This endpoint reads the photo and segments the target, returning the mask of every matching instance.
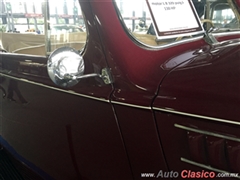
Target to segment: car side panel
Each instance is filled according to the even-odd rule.
[[[240,48],[239,43],[223,45],[213,47],[209,46],[195,52],[196,57],[190,60],[186,63],[176,68],[167,75],[160,87],[159,93],[154,102],[154,108],[161,139],[169,168],[180,172],[187,169],[198,171],[204,169],[210,171],[215,171],[240,172],[240,166],[238,157],[239,155],[240,135],[239,131],[240,119],[240,114],[239,109],[240,103],[240,97],[239,93],[240,89]]]
[[[89,78],[81,80],[77,85],[69,89],[60,88],[55,85],[50,79],[47,72],[47,57],[31,56],[7,53],[2,53],[0,57],[0,74],[2,79],[1,88],[5,90],[6,96],[0,102],[2,108],[1,121],[1,137],[15,150],[17,154],[33,164],[47,173],[55,179],[121,179],[132,179],[132,175],[126,151],[115,115],[109,99],[113,89],[113,85],[106,85],[101,78]],[[89,35],[83,55],[86,67],[85,74],[94,73],[100,73],[101,69],[107,67],[105,56],[91,9],[89,2],[85,1],[81,1],[81,7],[87,20]]]

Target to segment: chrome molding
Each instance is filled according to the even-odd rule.
[[[93,96],[86,95],[75,92],[71,90],[67,90],[61,89],[54,87],[50,86],[40,83],[39,83],[25,79],[21,78],[17,78],[12,76],[1,73],[0,72],[0,76],[6,77],[12,79],[23,82],[28,83],[39,86],[50,89],[55,90],[61,92],[67,93],[73,95],[79,96],[81,97],[90,99],[104,102],[110,103],[110,101],[105,99],[93,97]]]
[[[238,30],[230,32],[224,32],[214,33],[212,34],[216,37],[219,37],[233,35],[240,35],[240,31]]]
[[[166,44],[154,46],[147,44],[144,43],[136,38],[134,35],[130,34],[133,39],[140,44],[146,46],[148,48],[154,49],[157,50],[162,50],[173,47],[179,45],[187,43],[189,43],[203,39],[204,35],[198,37],[194,37],[187,39],[185,39],[177,41],[172,42],[168,44]]]
[[[160,111],[164,112],[169,113],[180,115],[192,117],[197,118],[213,121],[214,121],[230,124],[239,125],[240,127],[240,122],[235,121],[231,120],[224,119],[211,117],[200,115],[199,115],[188,113],[177,111],[170,109],[166,109],[153,107],[153,110]]]
[[[230,172],[215,168],[208,165],[203,164],[192,161],[185,158],[182,158],[181,156],[181,161],[192,165],[197,166],[201,168],[203,168],[213,171],[221,173],[224,173],[231,174]],[[236,178],[240,179],[240,176],[237,177],[233,176],[230,178]]]
[[[237,46],[240,45],[240,40],[226,40],[228,41],[224,41],[218,44],[220,45],[215,47],[217,48],[215,49],[220,49],[233,46]]]
[[[131,104],[114,101],[111,101],[112,104],[114,104],[126,106],[136,108],[150,110],[153,108],[146,106],[142,106]]]
[[[165,112],[175,114],[181,115],[198,118],[208,120],[214,121],[231,124],[238,125],[240,125],[240,122],[236,122],[236,121],[222,119],[199,115],[181,112],[170,109],[166,109],[154,107],[152,108],[149,106],[141,106],[133,104],[107,100],[102,98],[97,98],[95,97],[82,94],[69,90],[60,89],[55,87],[50,86],[40,83],[21,78],[17,78],[12,76],[1,73],[0,72],[0,76],[2,76],[13,79],[23,82],[29,83],[35,85],[36,85],[54,90],[55,90],[82,97],[100,101],[114,104],[126,106],[136,108],[148,110],[152,110]]]
[[[131,104],[125,103],[114,101],[112,101],[104,99],[98,98],[91,96],[86,95],[74,92],[75,91],[61,89],[50,86],[40,83],[34,82],[35,81],[30,81],[26,79],[21,78],[17,78],[12,76],[1,73],[0,72],[0,76],[2,76],[19,81],[29,83],[35,85],[36,85],[50,89],[55,90],[66,93],[82,97],[86,98],[100,101],[109,103],[111,102],[113,104],[121,105],[130,107],[142,109],[150,110],[153,108],[146,106],[142,106]]]
[[[177,124],[174,124],[175,127],[181,129],[189,131],[198,133],[202,134],[216,137],[225,139],[233,141],[240,142],[240,138],[232,137],[224,135],[211,132],[198,129],[192,128],[185,126]]]

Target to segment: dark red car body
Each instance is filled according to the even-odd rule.
[[[240,110],[240,32],[220,34],[215,36],[219,43],[217,46],[207,43],[203,37],[196,40],[189,41],[164,48],[149,48],[135,41],[124,29],[115,8],[114,3],[110,0],[78,0],[87,21],[88,39],[83,55],[86,66],[85,74],[94,72],[95,68],[100,69],[108,67],[115,82],[107,85],[96,79],[83,79],[77,85],[67,89],[58,87],[49,78],[46,65],[49,57],[41,57],[1,52],[0,75],[4,80],[0,85],[10,93],[14,93],[17,102],[11,101],[6,98],[1,99],[1,143],[3,148],[45,179],[81,179],[86,180],[109,179],[113,180],[142,179],[142,173],[178,172],[181,180],[181,171],[188,170],[195,172],[209,171],[220,172],[240,172]],[[164,179],[171,179],[170,175]]]

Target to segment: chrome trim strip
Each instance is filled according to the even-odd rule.
[[[103,99],[90,96],[74,92],[75,91],[69,90],[65,90],[57,88],[50,86],[40,83],[39,83],[25,79],[21,78],[17,78],[12,76],[1,73],[0,72],[0,76],[2,76],[12,79],[23,82],[29,83],[35,85],[36,85],[50,89],[55,90],[66,93],[73,95],[74,95],[86,98],[100,101],[110,103],[110,100]]]
[[[225,36],[234,35],[238,35],[236,34],[240,35],[240,30],[235,30],[237,31],[227,32],[220,32],[216,33],[218,32],[213,32],[212,34],[217,37]]]
[[[203,168],[213,171],[221,173],[225,173],[232,174],[230,172],[222,170],[212,167],[208,165],[203,164],[192,161],[185,158],[182,158],[181,156],[181,161],[189,164],[197,166]],[[238,177],[233,176],[230,178],[236,178],[240,179],[239,175]]]
[[[8,55],[15,56],[22,56],[29,57],[34,58],[32,57],[41,58],[45,58],[47,57],[42,55],[38,55],[24,54],[16,53],[8,52],[4,52],[6,53],[1,53],[1,57],[3,54],[4,56]]]
[[[194,37],[187,39],[185,39],[177,41],[171,42],[168,44],[158,45],[154,46],[147,44],[146,44],[143,42],[137,39],[133,34],[129,33],[135,41],[139,42],[138,43],[143,45],[147,47],[148,48],[150,48],[156,50],[162,50],[173,47],[179,45],[187,43],[189,43],[200,40],[201,39],[203,39],[204,35],[201,36],[200,34],[198,37]]]
[[[240,142],[240,138],[232,137],[224,135],[211,132],[198,129],[192,128],[185,126],[177,124],[174,124],[175,127],[181,129],[194,132],[202,134],[216,137],[220,138],[224,138],[225,139],[234,141],[239,142]]]
[[[161,111],[164,112],[176,114],[181,115],[192,117],[197,118],[208,120],[220,122],[229,124],[240,125],[240,122],[238,122],[231,120],[217,118],[211,117],[200,115],[193,114],[182,112],[177,111],[169,109],[166,109],[153,107],[153,110]]]
[[[142,109],[151,110],[152,108],[151,107],[143,106],[136,105],[132,104],[124,103],[115,101],[111,101],[111,103],[119,105],[127,106],[130,107]]]

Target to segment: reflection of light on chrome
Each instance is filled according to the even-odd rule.
[[[62,52],[61,54],[60,52],[58,56],[55,56],[54,60],[52,61],[57,61],[58,57],[59,56],[59,57],[63,57],[61,61],[61,64],[60,65],[67,69],[69,72],[67,73],[78,73],[78,69],[80,68],[81,69],[83,68],[81,63],[79,66],[79,64],[81,60],[81,58],[77,55],[78,54],[74,55],[70,52]]]
[[[87,24],[90,26],[92,26],[89,20],[88,22],[87,20]]]
[[[117,101],[111,101],[111,103],[119,105],[127,106],[130,107],[144,109],[151,110],[152,108],[148,106],[141,106],[133,104],[125,103]]]
[[[174,111],[174,110],[175,109],[171,108],[166,107],[165,109],[167,110]]]
[[[118,98],[118,100],[126,101],[125,100],[125,98]]]
[[[95,14],[95,17],[96,19],[99,24],[100,26],[101,24],[101,23],[97,16]]]
[[[137,85],[135,85],[136,87],[142,90],[147,91],[147,89]]]

